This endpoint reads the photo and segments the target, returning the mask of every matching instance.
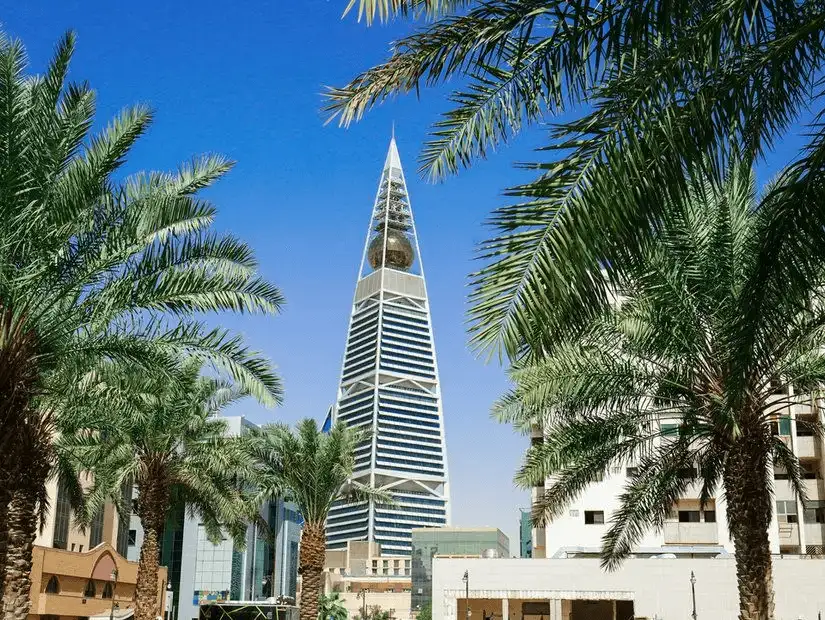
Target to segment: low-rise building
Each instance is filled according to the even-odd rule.
[[[414,612],[418,611],[432,599],[432,562],[435,557],[456,557],[477,558],[487,555],[492,557],[505,558],[510,556],[510,547],[509,538],[497,528],[474,528],[447,527],[443,528],[417,528],[412,531],[412,591],[411,604]]]
[[[104,542],[82,552],[37,546],[33,547],[32,555],[30,620],[73,620],[111,615],[121,620],[133,617],[138,564],[123,557],[109,544]],[[165,611],[167,572],[165,567],[160,567],[158,574],[158,607],[162,618]]]
[[[406,620],[411,617],[411,562],[410,557],[386,555],[382,554],[380,545],[374,542],[360,541],[347,541],[344,549],[326,550],[324,592],[338,592],[350,617],[357,617],[364,608],[378,607],[391,613],[391,617],[401,620]]]
[[[433,589],[432,620],[667,620],[692,617],[695,602],[696,617],[701,619],[734,620],[739,616],[735,561],[730,555],[717,558],[630,558],[615,572],[605,572],[596,558],[554,559],[473,559],[435,558],[433,565]],[[825,612],[825,590],[822,586],[822,576],[825,572],[825,558],[797,557],[774,557],[775,618],[815,620],[820,612]]]

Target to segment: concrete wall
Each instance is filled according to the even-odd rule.
[[[464,571],[469,574],[469,595],[473,620],[481,620],[482,608],[497,613],[507,612],[502,620],[523,620],[517,600],[634,600],[635,617],[665,620],[690,618],[691,606],[690,572],[694,570],[696,577],[696,598],[698,619],[735,620],[739,613],[734,561],[728,558],[704,559],[629,559],[617,572],[607,573],[601,570],[598,559],[451,559],[435,558],[433,571],[433,620],[457,620],[457,609],[463,613],[465,596]],[[776,620],[816,620],[818,612],[825,612],[825,559],[775,558],[773,562],[776,609]],[[559,620],[551,615],[545,620]]]

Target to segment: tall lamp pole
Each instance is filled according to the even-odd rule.
[[[692,619],[697,620],[696,601],[695,587],[696,581],[695,575],[693,571],[691,571],[690,581],[691,585],[692,597]]]
[[[468,572],[469,571],[465,570],[462,580],[465,585],[465,602],[466,620],[470,620],[471,614],[469,602],[469,577]]]
[[[366,589],[362,588],[356,597],[362,599],[362,620],[367,620],[366,596]]]
[[[115,594],[118,576],[118,571],[117,567],[114,567],[111,572],[110,576],[113,583],[112,592],[112,602],[110,610],[110,620],[113,620],[114,615],[115,603]]]

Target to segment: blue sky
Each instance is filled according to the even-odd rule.
[[[509,535],[516,550],[518,507],[526,505],[528,495],[513,488],[511,480],[526,440],[489,418],[489,406],[507,385],[499,365],[486,365],[468,350],[465,326],[467,275],[473,268],[473,247],[486,236],[482,221],[502,201],[501,188],[527,177],[512,169],[512,162],[528,159],[541,136],[535,131],[488,161],[440,185],[427,184],[416,175],[416,159],[429,125],[445,107],[445,92],[429,92],[420,102],[411,97],[388,103],[348,130],[323,123],[321,94],[325,85],[340,84],[385,55],[390,40],[406,32],[407,23],[368,28],[351,18],[340,19],[345,0],[303,0],[299,2],[225,2],[173,3],[154,0],[137,3],[65,1],[61,2],[3,2],[3,28],[27,45],[32,71],[42,71],[59,36],[70,27],[78,33],[78,45],[70,79],[89,82],[99,93],[98,114],[101,124],[126,105],[144,101],[156,110],[156,121],[130,157],[126,170],[169,169],[198,152],[220,152],[238,161],[236,168],[207,194],[219,207],[218,228],[241,236],[255,248],[264,274],[281,287],[288,301],[280,317],[232,317],[221,322],[244,332],[249,342],[275,360],[286,384],[286,404],[277,410],[265,410],[251,403],[241,408],[255,422],[278,420],[291,422],[308,415],[321,419],[335,397],[348,319],[363,240],[393,121],[409,185],[427,277],[442,385],[455,525],[498,526]]]
[[[265,410],[251,403],[238,409],[256,422],[296,420],[309,415],[321,419],[335,396],[352,296],[366,228],[393,121],[408,180],[427,277],[443,392],[455,525],[497,526],[509,535],[516,552],[518,508],[527,504],[527,494],[514,489],[511,481],[526,440],[488,418],[491,403],[507,387],[503,371],[495,364],[485,365],[468,350],[465,330],[467,274],[473,270],[473,248],[487,234],[481,223],[493,208],[505,202],[500,189],[530,178],[512,168],[514,162],[528,160],[547,134],[535,128],[489,159],[439,185],[424,183],[415,173],[417,155],[429,126],[446,107],[445,91],[426,91],[421,101],[409,96],[385,104],[347,130],[323,122],[321,94],[325,85],[339,85],[385,56],[390,41],[408,31],[406,22],[368,28],[351,17],[340,19],[345,0],[253,1],[180,3],[147,0],[137,3],[103,2],[1,2],[4,29],[26,43],[34,72],[43,68],[59,35],[71,27],[79,36],[71,79],[88,81],[99,92],[98,109],[101,124],[129,103],[144,102],[156,109],[156,122],[131,155],[126,171],[174,168],[179,162],[202,152],[220,152],[238,161],[236,168],[206,195],[219,206],[218,228],[241,236],[256,249],[264,275],[281,286],[288,302],[281,317],[229,317],[221,322],[243,332],[250,343],[276,361],[286,386],[286,402],[279,410]],[[802,144],[797,135],[779,144],[775,155],[759,167],[763,181]]]

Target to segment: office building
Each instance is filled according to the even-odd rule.
[[[371,541],[379,544],[384,555],[410,556],[412,528],[435,527],[449,524],[449,492],[441,396],[428,297],[411,205],[396,144],[392,138],[371,215],[355,292],[333,420],[372,432],[370,440],[357,448],[354,481],[390,491],[395,502],[392,508],[374,503],[340,504],[333,507],[327,521],[328,549],[344,549],[349,541]]]
[[[508,537],[497,528],[420,528],[412,531],[412,593],[411,604],[413,610],[419,610],[432,600],[432,565],[434,557],[491,558],[507,558],[510,554],[510,543]]]

